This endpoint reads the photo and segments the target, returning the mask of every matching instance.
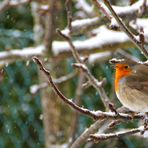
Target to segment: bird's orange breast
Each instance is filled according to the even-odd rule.
[[[126,64],[116,64],[116,68],[115,79],[115,91],[117,92],[119,89],[119,83],[121,79],[126,77],[130,75],[132,73],[132,69]]]

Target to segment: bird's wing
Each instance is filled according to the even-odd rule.
[[[141,69],[137,69],[137,72],[133,75],[127,77],[126,82],[127,86],[128,86],[133,89],[136,89],[143,92],[144,93],[148,95],[148,66],[147,68],[146,66],[147,70]]]

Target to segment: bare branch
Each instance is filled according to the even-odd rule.
[[[72,42],[70,37],[69,37],[65,35],[58,29],[57,30],[57,31],[59,34],[60,35],[67,40],[72,50],[72,53],[76,61],[80,63],[82,62],[79,56],[78,52],[76,52],[75,47]]]
[[[79,53],[83,53],[83,55],[88,55],[92,53],[97,53],[99,52],[108,50],[109,51],[113,51],[119,48],[123,49],[135,47],[129,39],[124,33],[120,32],[116,32],[108,29],[104,27],[102,27],[98,29],[94,33],[98,34],[94,37],[92,37],[83,41],[74,41],[73,44]],[[3,64],[11,63],[16,61],[17,60],[27,60],[34,55],[35,56],[45,55],[45,46],[41,45],[38,46],[34,47],[29,47],[21,49],[11,49],[11,51],[6,51],[0,52],[0,63]],[[56,59],[62,59],[71,56],[71,48],[67,42],[68,41],[53,41],[52,47],[52,51]],[[148,41],[148,27],[145,25],[148,23],[147,20],[143,19],[139,19],[138,18],[137,23],[140,27],[143,27],[144,33],[145,41]],[[108,34],[108,36],[105,35]]]
[[[102,82],[98,82],[98,80],[92,75],[91,74],[89,70],[85,64],[81,59],[79,54],[73,43],[71,39],[71,35],[69,33],[69,36],[64,35],[59,29],[58,32],[61,36],[65,38],[69,44],[69,45],[71,48],[71,49],[73,56],[78,64],[80,64],[81,67],[90,83],[99,93],[101,97],[101,99],[103,103],[106,108],[106,109],[110,109],[108,108],[109,106],[109,102],[110,102],[108,97],[105,92],[102,86],[103,82],[102,84],[103,80]],[[68,15],[68,22],[69,28],[68,28],[70,31],[71,33],[71,22],[72,18],[70,17],[72,17],[70,12],[68,11],[70,11],[69,8],[67,13]]]
[[[102,84],[102,82],[98,82],[98,80],[93,76],[91,74],[89,70],[85,64],[84,64],[79,55],[77,51],[70,38],[67,36],[63,34],[62,33],[60,30],[58,30],[59,34],[65,38],[68,42],[70,46],[74,57],[78,63],[74,66],[80,67],[84,72],[90,83],[99,93],[101,97],[103,103],[106,108],[108,109],[108,105],[110,101],[109,100],[109,99],[106,94],[103,88],[102,87],[103,82]]]
[[[93,17],[95,15],[93,11],[93,7],[85,0],[77,0],[76,3],[77,1],[76,5],[76,9],[77,8],[81,10],[85,13],[85,15],[89,17]]]
[[[55,84],[52,79],[49,71],[44,68],[40,60],[36,57],[34,57],[33,60],[35,60],[35,61],[38,65],[40,68],[48,78],[49,82],[50,83],[52,87],[58,95],[60,98],[61,99],[66,103],[71,106],[71,107],[77,111],[79,111],[81,113],[85,114],[94,118],[95,120],[95,114],[92,112],[86,109],[81,108],[78,106],[73,102],[71,102],[73,101],[69,99],[64,96],[60,91]]]
[[[110,21],[112,18],[112,16],[106,11],[106,7],[105,9],[103,4],[102,6],[102,3],[97,0],[92,0],[95,4],[102,12],[102,14],[103,12]]]
[[[140,28],[139,39],[141,43],[142,47],[144,47],[145,39],[144,35],[144,31],[142,27]]]
[[[141,133],[145,130],[148,130],[148,128],[144,129],[143,125],[142,127],[141,125],[140,127],[128,130],[126,130],[114,133],[100,134],[96,134],[90,135],[90,140],[94,140],[95,142],[99,142],[100,141],[109,139],[116,138],[128,135],[131,135],[137,133]]]
[[[84,33],[88,31],[93,28],[97,28],[99,26],[103,25],[107,23],[109,23],[109,19],[105,17],[100,17],[102,18],[96,17],[92,18],[90,18],[78,20],[75,20],[71,23],[72,27],[71,33],[75,35],[75,34]],[[121,7],[119,6],[112,6],[115,11],[119,17],[121,17],[124,21],[128,23],[132,20],[133,20],[137,19],[138,13],[140,9],[143,5],[145,0],[139,0],[141,1],[137,1],[137,2],[130,6]],[[99,4],[100,4],[102,8],[103,6],[104,11],[106,11],[107,15],[110,15],[110,13],[106,7],[103,3],[99,2]],[[70,29],[66,28],[62,31],[64,34],[68,34],[69,30]],[[148,9],[145,9],[143,12],[143,13],[148,14]],[[146,6],[144,7],[148,8],[148,0],[146,0]],[[97,0],[92,0],[95,1],[97,4]],[[145,22],[144,24],[146,24]],[[100,10],[100,7],[99,8]]]
[[[135,47],[126,34],[122,32],[118,32],[110,30],[104,27],[100,27],[99,29],[93,31],[92,33],[96,34],[96,36],[90,38],[83,41],[74,41],[73,44],[75,47],[79,52],[80,53],[86,54],[102,51],[108,50],[112,51],[117,49],[118,48],[126,48]],[[69,47],[68,43],[60,42],[55,41],[53,44],[53,51],[55,54],[56,55],[64,55],[69,54],[70,50],[70,45]],[[145,40],[148,39],[148,29],[144,28],[144,32]],[[62,32],[62,34],[63,34],[67,36],[68,35]],[[144,21],[143,24],[145,23]],[[108,34],[107,36],[105,35]]]
[[[138,40],[136,38],[131,32],[125,25],[121,19],[119,17],[112,7],[109,1],[108,0],[104,0],[104,2],[112,14],[113,16],[116,20],[121,28],[127,35],[131,40],[140,50],[143,55],[147,58],[148,58],[148,52],[143,45],[143,43],[142,43]]]
[[[37,57],[34,57],[33,60],[37,63],[40,68],[44,73],[47,77],[49,82],[51,85],[51,86],[56,93],[59,97],[62,100],[73,109],[78,112],[92,118],[96,120],[97,119],[119,119],[128,120],[139,119],[143,119],[144,115],[140,114],[135,114],[137,115],[132,116],[128,114],[120,113],[116,114],[112,112],[104,112],[97,110],[99,111],[91,111],[85,108],[80,107],[77,105],[72,101],[63,95],[59,89],[57,87],[53,81],[49,71],[46,69],[45,68],[41,62]]]
[[[55,33],[55,27],[56,11],[57,11],[56,8],[56,0],[52,1],[54,0],[48,0],[47,3],[47,4],[49,7],[49,9],[46,14],[45,29],[45,39],[44,37],[45,46],[48,52],[48,54],[51,54],[52,45]]]
[[[71,148],[77,148],[81,146],[81,145],[85,143],[83,142],[87,142],[86,141],[90,136],[90,134],[92,134],[96,132],[106,121],[102,120],[102,121],[99,120],[94,123],[81,134],[71,146]]]
[[[65,82],[71,79],[75,76],[76,76],[77,72],[76,73],[75,71],[67,75],[61,77],[53,80],[54,83],[56,84],[60,84]],[[48,83],[46,82],[43,83],[34,85],[30,87],[30,92],[33,94],[35,94],[40,91],[40,90],[48,87]]]

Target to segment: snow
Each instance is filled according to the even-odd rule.
[[[123,43],[129,41],[129,39],[126,34],[122,32],[118,32],[110,30],[108,30],[108,29],[104,27],[100,27],[99,29],[94,31],[95,33],[98,32],[98,34],[94,37],[87,39],[83,41],[74,41],[73,43],[77,50],[81,51],[86,50],[98,49],[98,50],[102,48],[104,47],[102,46],[110,46],[110,45]],[[53,53],[56,55],[60,54],[62,52],[66,52],[70,50],[70,48],[69,44],[65,41],[61,42],[62,41],[54,41],[53,44]]]

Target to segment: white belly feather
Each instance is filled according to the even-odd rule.
[[[148,96],[140,91],[136,89],[133,89],[127,86],[126,85],[124,77],[119,83],[119,89],[117,93],[116,91],[116,94],[118,98],[123,105],[124,106],[131,110],[131,111],[140,112],[148,112]]]

